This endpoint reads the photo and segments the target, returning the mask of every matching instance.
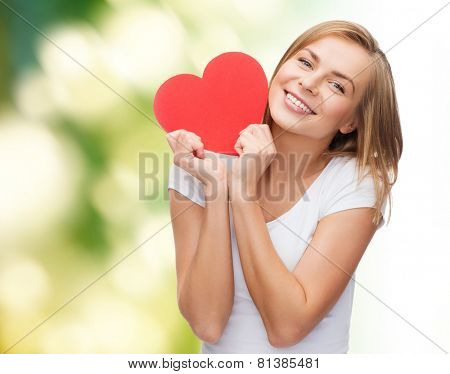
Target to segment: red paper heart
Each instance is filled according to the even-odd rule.
[[[169,132],[179,129],[183,129],[194,132],[201,137],[205,149],[219,153],[237,155],[234,146],[239,136],[239,132],[250,124],[255,123],[261,123],[267,102],[268,90],[268,83],[264,71],[258,62],[250,56],[240,52],[227,52],[216,57],[208,63],[201,78],[191,74],[180,74],[169,79],[162,84],[155,95],[154,104],[154,112],[157,119],[165,131]]]

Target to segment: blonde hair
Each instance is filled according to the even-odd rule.
[[[393,77],[389,63],[385,55],[380,49],[377,42],[365,28],[355,23],[339,20],[323,22],[307,30],[298,37],[287,50],[279,62],[270,81],[270,85],[283,63],[309,44],[327,36],[334,36],[353,41],[364,48],[372,59],[372,63],[367,67],[371,72],[370,82],[356,110],[358,126],[355,130],[347,134],[342,134],[339,130],[324,154],[332,156],[348,156],[356,159],[358,170],[358,181],[363,180],[362,172],[368,167],[375,183],[376,196],[375,213],[372,222],[378,226],[382,215],[380,210],[388,197],[390,206],[389,221],[391,216],[392,204],[391,188],[397,180],[398,170],[398,163],[402,153],[403,143]],[[270,113],[269,105],[267,103],[263,121],[271,127],[273,120]]]

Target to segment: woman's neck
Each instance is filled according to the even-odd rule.
[[[331,158],[330,156],[324,156],[323,154],[328,148],[328,141],[318,141],[309,137],[289,132],[280,128],[274,121],[271,126],[272,135],[277,152],[277,154],[268,169],[266,177],[270,180],[275,179],[278,181],[288,181],[293,177],[302,179],[306,179],[315,175],[325,168]]]

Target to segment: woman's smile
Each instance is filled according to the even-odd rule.
[[[305,115],[315,115],[316,113],[302,100],[288,91],[284,90],[284,94],[285,99],[284,100],[288,108],[293,111],[300,114]]]

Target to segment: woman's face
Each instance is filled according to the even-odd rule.
[[[330,35],[312,43],[296,53],[282,65],[273,80],[269,90],[269,105],[272,118],[279,127],[292,133],[304,135],[317,139],[332,139],[337,131],[348,133],[354,130],[357,125],[356,121],[355,110],[362,97],[370,78],[369,66],[371,62],[370,56],[362,47],[353,42]]]

